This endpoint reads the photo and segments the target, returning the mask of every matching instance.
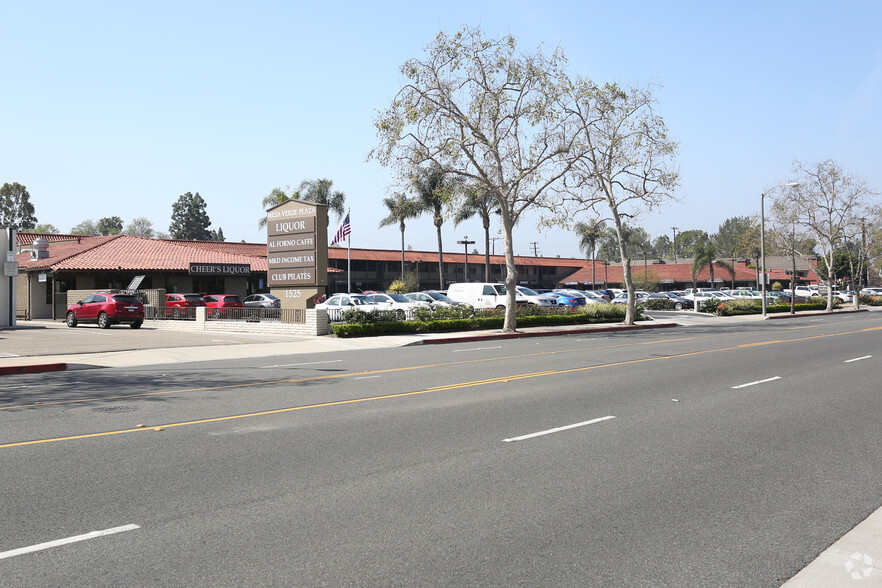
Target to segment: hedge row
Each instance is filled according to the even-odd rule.
[[[762,313],[761,301],[743,300],[745,301],[731,301],[721,302],[716,308],[715,313],[721,316],[732,316]],[[810,302],[800,303],[795,304],[795,311],[810,311],[825,310],[827,307],[826,299],[813,298]],[[776,304],[766,306],[766,313],[789,313],[791,309],[790,304]],[[834,304],[834,308],[839,308],[841,305],[839,301],[835,299]]]
[[[353,337],[392,334],[403,334],[481,330],[502,328],[504,324],[504,316],[472,316],[464,318],[433,320],[389,321],[362,323],[344,323],[331,325],[334,334],[340,337]],[[583,309],[555,314],[541,314],[521,316],[517,318],[517,326],[546,326],[576,324],[609,323],[622,322],[625,317],[625,305],[598,304],[588,306]],[[636,320],[643,320],[642,308],[636,307]]]

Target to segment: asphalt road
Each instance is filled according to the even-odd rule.
[[[882,504],[880,359],[882,319],[864,314],[714,327],[522,339],[128,369],[108,369],[4,377],[0,399],[0,586],[336,585],[778,586]],[[52,547],[43,543],[68,538],[79,540]],[[113,534],[83,538],[84,533],[110,530]]]

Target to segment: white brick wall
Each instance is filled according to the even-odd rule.
[[[145,326],[164,330],[187,331],[228,332],[263,334],[277,334],[315,336],[326,335],[331,332],[330,325],[326,311],[322,309],[306,309],[306,322],[302,324],[289,324],[278,322],[248,322],[244,320],[213,320],[209,321],[205,319],[206,311],[205,307],[196,307],[196,320],[145,320]]]

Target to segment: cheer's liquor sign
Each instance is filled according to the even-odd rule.
[[[268,285],[272,288],[288,288],[292,286],[327,286],[327,206],[300,200],[290,200],[267,211]]]
[[[251,266],[248,264],[215,264],[195,263],[191,262],[189,265],[189,275],[212,276],[239,276],[243,275],[248,276],[251,272]]]

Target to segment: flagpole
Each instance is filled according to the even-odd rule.
[[[350,230],[350,234],[347,235],[347,293],[351,293],[351,228]],[[347,209],[347,218],[351,226],[350,209]]]

